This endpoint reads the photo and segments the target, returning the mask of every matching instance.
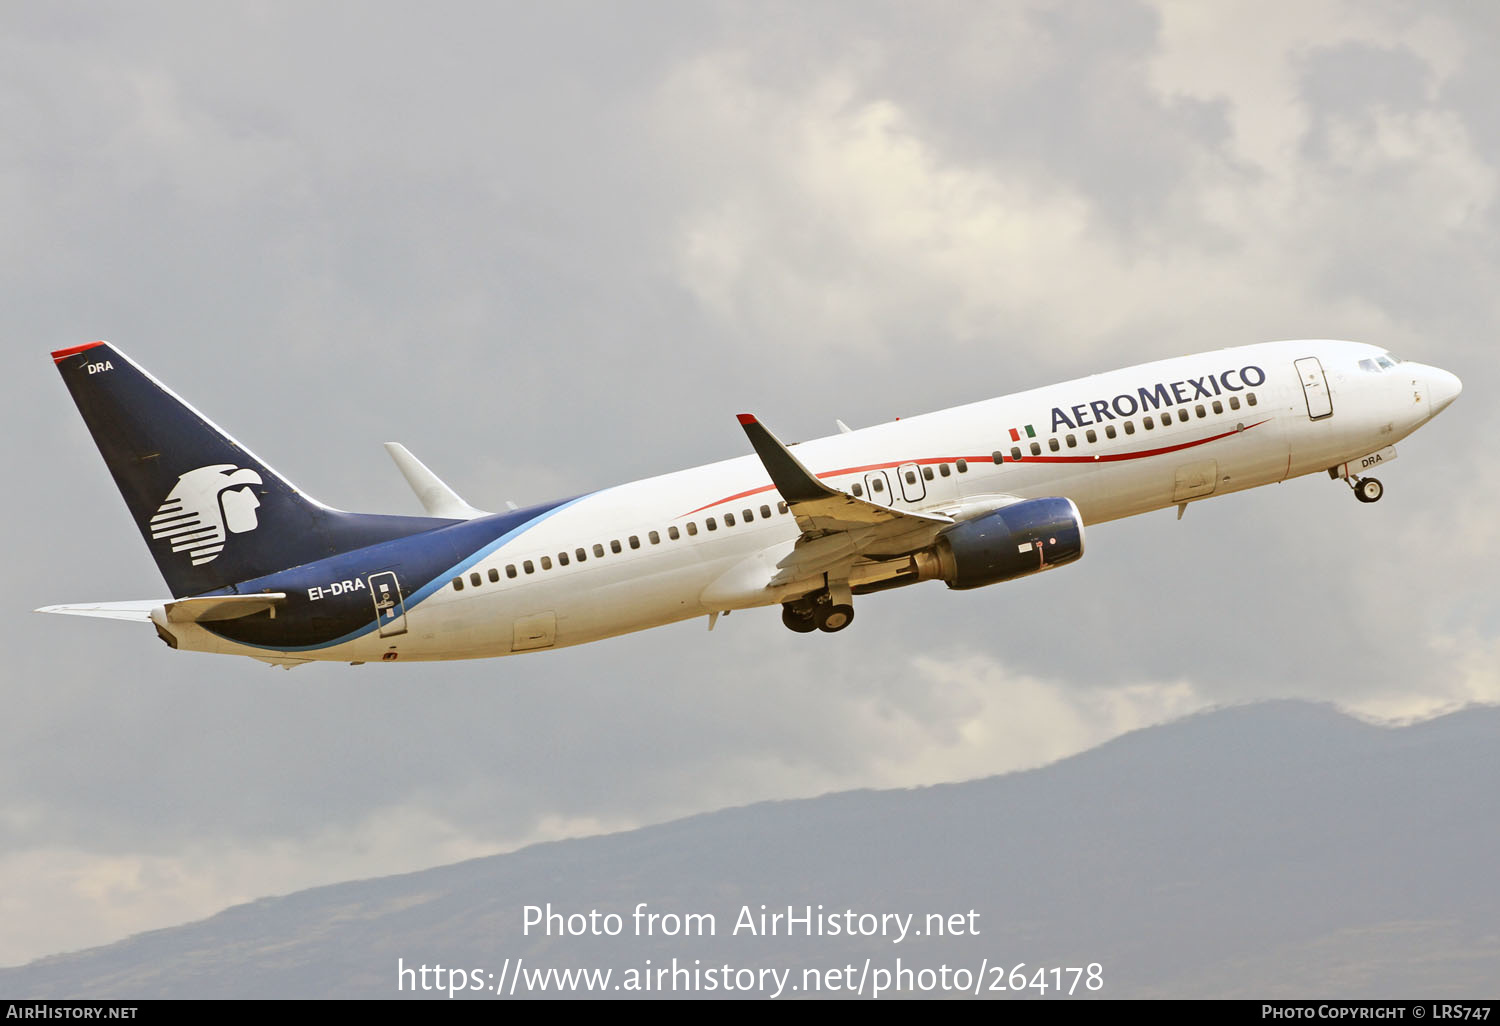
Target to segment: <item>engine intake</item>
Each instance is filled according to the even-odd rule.
[[[1066,497],[1049,497],[1019,502],[943,530],[932,549],[916,555],[919,579],[942,579],[951,589],[964,590],[1002,582],[1070,563],[1081,557],[1084,549],[1084,526],[1076,505]]]

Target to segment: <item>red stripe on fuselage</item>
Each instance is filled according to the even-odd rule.
[[[1121,462],[1158,456],[1206,444],[1240,433],[1240,429],[1236,428],[1211,436],[1169,446],[1129,452],[1083,456],[1025,456],[1019,461],[1007,459],[1006,463],[1084,464]],[[902,460],[850,467],[817,473],[819,479],[894,468],[910,464],[931,465],[954,462],[960,458],[972,463],[992,462],[992,455],[978,456],[923,458]],[[774,490],[774,484],[769,484],[724,497],[680,515],[678,519],[724,504]],[[1248,431],[1267,422],[1264,420],[1245,426],[1243,430]]]

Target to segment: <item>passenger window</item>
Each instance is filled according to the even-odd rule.
[[[880,493],[884,491],[884,483],[882,477],[876,477],[872,479],[871,486],[873,492]]]
[[[736,525],[734,513],[730,512],[725,514],[724,515],[724,522],[726,527],[731,527]]]
[[[1246,398],[1247,405],[1252,406],[1252,407],[1257,405],[1257,400],[1256,395],[1253,393],[1247,393]]]
[[[1152,430],[1154,427],[1154,423],[1153,418],[1149,415],[1143,416],[1143,425],[1146,430]]]
[[[945,463],[939,464],[939,471],[942,477],[947,477],[951,475],[951,470],[949,464]]]
[[[771,515],[769,506],[764,504],[759,508],[760,516],[764,519],[769,519]]]
[[[1073,434],[1069,433],[1065,438],[1066,443],[1069,448],[1073,448],[1077,446],[1077,439]]]
[[[470,572],[469,579],[472,586],[477,587],[481,585],[482,581],[480,574],[477,572]]]
[[[753,522],[754,518],[754,513],[752,509],[747,508],[742,511],[741,516],[743,521],[747,523]]]
[[[1021,449],[1017,446],[1012,448],[1011,455],[1013,461],[1020,461],[1022,457]]]
[[[594,556],[601,559],[604,555],[604,549],[602,544],[595,543],[592,547]]]
[[[1203,418],[1207,415],[1205,407],[1201,404],[1196,404],[1195,411],[1198,418]]]
[[[922,467],[923,476],[926,481],[932,481],[935,476],[933,469],[930,465]]]
[[[1170,411],[1163,411],[1161,415],[1161,422],[1163,426],[1168,426],[1172,423]],[[1150,419],[1151,418],[1147,418],[1148,428]]]
[[[639,537],[635,535],[630,535],[627,540],[630,548],[634,550],[640,548],[640,542]]]
[[[587,550],[581,547],[575,550],[575,556],[578,562],[585,562],[587,558]]]
[[[674,525],[668,527],[668,538],[671,540],[678,540],[680,537],[679,529]]]
[[[1224,412],[1222,401],[1216,400],[1212,404],[1213,411],[1216,415]]]
[[[712,532],[717,530],[717,523],[715,517],[710,516],[706,518],[705,525],[707,530]]]
[[[784,501],[780,501],[777,505],[778,513],[785,514],[789,513],[789,505]]]
[[[621,553],[622,549],[621,543],[617,538],[610,541],[610,548],[611,552],[617,554]]]
[[[860,483],[857,482],[852,485],[852,494],[856,497],[863,497],[863,489]]]
[[[532,561],[528,559],[523,561],[522,567],[526,574],[531,574],[535,572],[535,567]]]
[[[546,556],[542,556],[540,559],[540,566],[543,571],[550,570],[552,567],[552,562],[550,557]]]
[[[570,560],[568,554],[565,552],[559,552],[557,558],[558,564],[561,566],[566,566],[570,564]]]
[[[1229,402],[1229,408],[1232,410],[1236,410],[1240,409],[1240,401],[1238,396],[1231,396]]]
[[[1113,424],[1105,425],[1105,430],[1107,438],[1112,439],[1116,438],[1117,434],[1116,429]]]
[[[1048,439],[1049,449],[1053,452],[1057,452],[1060,448],[1059,440],[1054,436]]]
[[[518,577],[516,564],[508,564],[506,567],[506,577],[513,579]]]
[[[464,587],[464,584],[462,576],[452,579],[452,584],[455,591],[462,591]]]
[[[500,576],[497,568],[490,568],[488,571],[488,577],[491,583],[498,583]]]
[[[915,471],[906,471],[904,476],[908,484],[916,485],[917,476]]]
[[[1029,446],[1031,454],[1038,457],[1041,453],[1040,443],[1032,441]]]
[[[1003,455],[1001,451],[997,450],[992,453],[993,464],[1000,465],[1004,462]]]
[[[963,458],[956,459],[956,467],[959,473],[966,473],[968,469],[967,461]]]
[[[658,531],[652,530],[648,534],[648,539],[652,545],[659,544],[661,539]]]
[[[1135,428],[1133,420],[1126,420],[1124,423],[1124,432],[1128,435],[1133,435],[1135,432]]]

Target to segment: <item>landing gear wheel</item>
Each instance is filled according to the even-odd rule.
[[[820,604],[817,608],[817,628],[828,633],[834,633],[842,630],[850,624],[854,617],[854,611],[852,605],[846,604]]]
[[[810,633],[818,628],[818,624],[811,610],[799,607],[792,604],[784,604],[782,615],[783,624],[789,629],[797,633]]]
[[[1355,487],[1355,494],[1360,502],[1371,503],[1378,501],[1383,496],[1383,485],[1375,478],[1362,478]]]

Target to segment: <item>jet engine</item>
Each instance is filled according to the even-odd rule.
[[[970,589],[1006,581],[1070,563],[1081,557],[1084,549],[1084,526],[1076,505],[1066,497],[1048,497],[1018,502],[942,530],[933,548],[915,555],[919,579],[942,579],[952,590]]]

